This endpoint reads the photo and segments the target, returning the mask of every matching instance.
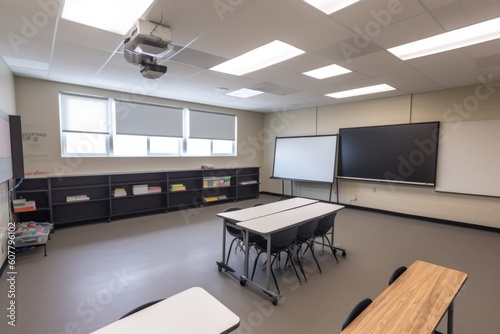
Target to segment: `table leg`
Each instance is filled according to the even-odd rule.
[[[447,332],[449,334],[453,334],[453,325],[454,307],[454,302],[453,300],[450,304],[447,313],[448,311],[448,315]]]
[[[244,253],[244,276],[248,278],[249,256],[249,241],[248,243],[249,237],[249,232],[250,231],[246,230],[244,232],[244,248],[245,246]]]
[[[266,272],[266,290],[270,290],[271,270],[272,270],[271,261],[271,235],[268,235],[267,238],[267,260],[266,267],[267,265]]]
[[[223,226],[222,243],[222,263],[225,264],[226,262],[225,250],[226,248],[226,221],[227,220],[223,219]]]

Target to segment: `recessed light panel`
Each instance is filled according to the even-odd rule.
[[[125,35],[133,25],[136,20],[141,17],[155,0],[65,0],[61,17],[65,19],[122,35]]]
[[[416,41],[388,49],[388,51],[403,60],[407,60],[447,51],[476,44],[500,38],[500,18],[496,18],[491,20],[472,25]]]
[[[286,43],[276,40],[267,44],[257,48],[237,57],[215,66],[209,69],[211,70],[239,76],[270,66],[283,61],[297,56],[304,53],[304,51]]]
[[[360,0],[304,0],[305,2],[329,15],[344,8],[353,4],[359,1]]]
[[[365,87],[344,91],[328,94],[325,95],[330,97],[337,98],[337,99],[350,97],[364,95],[388,91],[393,90],[395,90],[395,88],[386,84],[379,84],[381,85],[377,85]]]
[[[306,75],[319,79],[324,79],[330,77],[336,76],[351,72],[351,71],[338,65],[334,64],[323,67],[303,73],[305,75]]]
[[[244,88],[225,94],[225,95],[237,97],[242,98],[246,98],[258,95],[263,93],[265,92],[250,89]]]

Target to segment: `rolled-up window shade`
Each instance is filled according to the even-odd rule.
[[[183,137],[183,125],[182,108],[178,108],[129,102],[123,101],[115,101],[116,119],[116,133],[123,135],[136,135],[151,136],[174,137]]]
[[[108,110],[108,99],[99,97],[81,96],[70,94],[60,94],[62,130],[66,132],[80,132],[103,133],[109,133]]]
[[[189,120],[190,124],[189,127],[190,131],[189,138],[224,140],[235,140],[236,136],[236,116],[232,115],[190,110],[189,115]]]

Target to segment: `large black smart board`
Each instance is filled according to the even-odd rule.
[[[320,135],[316,136],[276,137],[275,152],[272,178],[291,180],[314,182],[334,183],[337,149],[337,135]]]
[[[434,186],[436,179],[436,171],[439,131],[439,122],[427,122],[392,125],[350,128],[339,129],[339,148],[338,177],[343,178],[424,185]]]

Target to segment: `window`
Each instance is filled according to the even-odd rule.
[[[61,140],[63,156],[114,156],[118,157],[169,156],[236,156],[236,116],[232,115],[167,106],[134,102],[101,97],[85,96],[68,93],[60,93]]]
[[[108,107],[109,103],[108,99],[67,94],[61,94],[60,98],[61,112],[61,128],[62,148],[63,156],[83,156],[108,155],[108,142],[110,129]]]

